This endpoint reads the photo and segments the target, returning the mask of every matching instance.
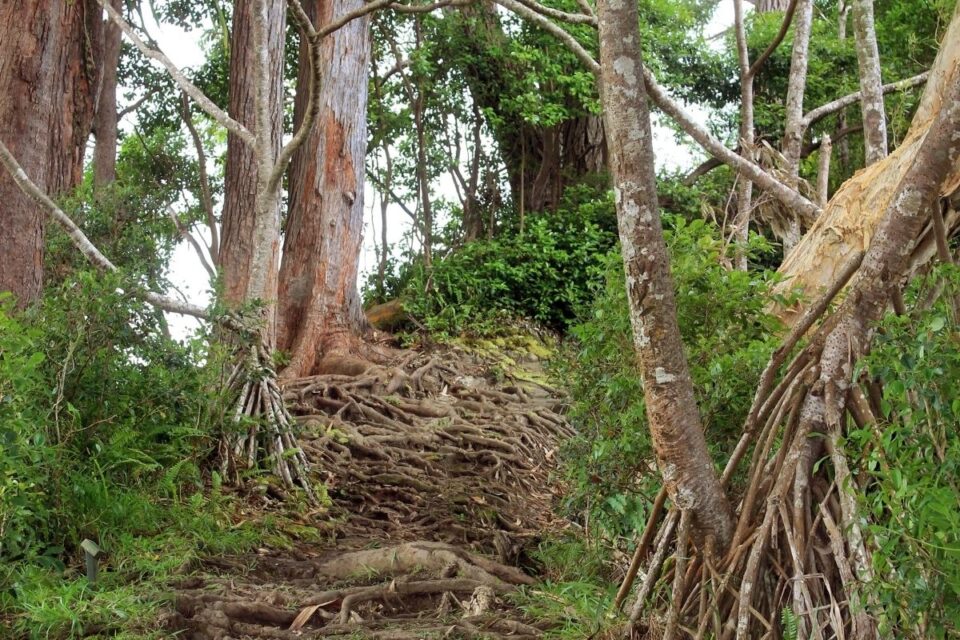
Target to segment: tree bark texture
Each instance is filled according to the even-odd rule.
[[[296,152],[290,170],[290,201],[280,278],[278,345],[292,355],[283,377],[294,378],[316,371],[324,356],[349,351],[359,332],[366,328],[357,288],[358,267],[363,225],[363,182],[367,132],[366,118],[370,48],[370,17],[356,19],[323,40],[319,119],[308,141]],[[309,1],[307,9],[316,24],[325,25],[338,16],[362,7],[362,0]],[[301,121],[305,106],[308,65],[301,61],[294,120]]]
[[[732,532],[732,513],[708,453],[677,322],[674,289],[658,208],[650,118],[640,52],[637,4],[622,0],[600,0],[597,5],[600,36],[601,96],[618,219],[635,347],[643,381],[650,429],[663,480],[673,502],[693,515],[694,539],[702,549],[709,538],[721,549],[729,542]]]
[[[269,303],[276,301],[276,279],[279,250],[279,199],[274,203],[258,203],[259,177],[257,150],[234,134],[228,133],[224,204],[222,215],[220,264],[223,276],[223,297],[228,306],[235,307],[256,299]],[[259,139],[271,147],[275,159],[280,149],[282,130],[284,40],[286,21],[286,8],[283,0],[238,0],[234,6],[231,39],[229,114],[246,127]],[[263,72],[268,80],[269,123],[257,122],[257,74],[260,53],[255,46],[254,21],[259,19],[265,24],[267,67]],[[276,238],[267,258],[258,257],[258,224],[258,208],[266,209],[260,216],[269,216],[271,224],[276,227]],[[256,262],[266,261],[267,272],[263,284],[252,285],[251,276]],[[256,10],[265,2],[265,20]]]
[[[887,142],[887,128],[882,87],[880,60],[874,22],[873,0],[854,0],[852,6],[854,22],[854,31],[862,96],[861,101],[862,116],[864,128],[866,166],[868,166],[886,157],[888,151]]]
[[[103,25],[102,60],[102,72],[96,107],[94,126],[95,142],[93,163],[94,179],[94,187],[98,190],[113,182],[116,178],[116,162],[118,138],[117,82],[118,67],[121,53],[122,35],[120,27],[107,17]],[[121,0],[113,0],[112,5],[117,11],[121,11]]]
[[[808,298],[829,287],[853,252],[865,250],[870,244],[883,214],[888,209],[900,183],[913,163],[928,133],[935,135],[946,135],[931,128],[944,102],[944,97],[954,84],[960,82],[960,20],[956,12],[945,36],[911,127],[900,146],[884,159],[859,172],[838,189],[821,215],[791,255],[784,262],[778,271],[786,278],[778,291],[783,292],[799,286]],[[949,166],[947,176],[941,186],[941,196],[951,196],[960,186],[960,165]],[[780,316],[788,321],[794,320],[801,308],[779,309]]]
[[[803,107],[809,59],[809,43],[812,25],[813,0],[799,0],[794,17],[794,35],[785,111],[785,129],[781,150],[786,162],[786,170],[792,181],[789,186],[796,188],[799,181],[799,167],[806,126],[803,120]],[[801,225],[799,220],[788,213],[788,224],[783,239],[784,255],[788,254],[799,241],[801,234]]]
[[[84,147],[92,125],[98,71],[96,57],[101,24],[99,7],[91,0],[29,0],[0,3],[0,137],[34,182],[46,193],[56,196],[76,186],[82,175]],[[45,229],[45,213],[4,173],[0,177],[0,291],[12,291],[18,306],[24,307],[39,298],[42,290]]]

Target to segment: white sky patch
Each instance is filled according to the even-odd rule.
[[[211,293],[207,274],[191,245],[184,240],[174,251],[169,268],[169,278],[175,289],[169,293],[201,306],[209,304]],[[144,9],[148,30],[162,51],[181,69],[196,67],[202,64],[205,58],[200,42],[200,28],[189,32],[171,25],[159,26],[145,4]],[[656,167],[658,171],[676,172],[690,167],[704,158],[704,153],[688,142],[679,143],[673,129],[663,124],[662,117],[654,111],[652,125]],[[376,271],[378,262],[375,248],[380,239],[380,200],[367,182],[364,192],[364,234],[360,263],[360,284],[370,274]],[[411,220],[398,205],[390,205],[387,216],[388,240],[395,254],[411,228]],[[722,46],[723,33],[733,24],[733,12],[729,2],[720,2],[705,30],[712,46],[718,48]],[[186,338],[200,325],[195,319],[175,314],[167,314],[171,332],[178,339]],[[458,202],[451,180],[447,178],[439,178],[433,186],[433,198]],[[696,105],[687,105],[688,110],[702,123],[706,123],[710,113]],[[212,155],[208,149],[208,162],[212,163]],[[210,240],[204,236],[202,242]]]

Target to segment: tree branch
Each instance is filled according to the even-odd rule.
[[[681,128],[706,150],[726,164],[730,165],[756,184],[769,192],[789,209],[797,213],[805,223],[811,223],[820,212],[820,208],[795,190],[782,183],[758,165],[743,158],[727,148],[721,141],[714,137],[675,101],[657,81],[645,65],[643,74],[649,97],[658,108],[679,123]],[[535,24],[556,37],[576,55],[590,71],[599,76],[600,65],[592,56],[573,36],[541,14],[516,0],[494,0],[498,4]]]
[[[70,217],[54,203],[52,199],[31,180],[3,142],[0,140],[0,164],[3,164],[21,191],[33,200],[64,230],[81,253],[95,266],[105,271],[116,272],[117,268],[89,239]],[[162,310],[191,316],[206,320],[210,320],[210,315],[205,309],[136,287],[132,294],[139,298]]]
[[[803,118],[803,123],[808,128],[826,117],[843,109],[859,102],[863,93],[858,91],[825,104],[807,113]],[[924,84],[927,80],[931,72],[927,71],[912,77],[882,86],[883,95],[909,89]]]
[[[206,222],[211,234],[211,240],[209,249],[213,265],[219,265],[219,232],[217,227],[208,175],[206,167],[206,158],[201,139],[191,116],[189,106],[189,97],[183,92],[181,116],[191,136],[198,158],[198,164],[201,193],[201,202],[206,218]]]
[[[595,27],[598,25],[596,16],[591,14],[578,13],[580,14],[570,13],[545,6],[533,0],[517,0],[522,4],[542,15],[573,24],[588,24]]]
[[[779,31],[774,39],[767,48],[757,59],[749,69],[748,75],[749,79],[755,77],[764,64],[780,45],[785,37],[793,20],[797,4],[797,0],[791,0],[790,4],[787,9]]]
[[[110,17],[141,52],[145,56],[160,63],[180,88],[186,93],[209,115],[222,126],[239,137],[247,144],[254,145],[254,136],[247,128],[232,118],[215,104],[178,69],[163,52],[148,46],[137,34],[134,30],[111,5],[108,0],[96,0]]]

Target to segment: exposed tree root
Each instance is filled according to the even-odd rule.
[[[286,385],[285,398],[300,425],[302,445],[310,461],[325,473],[329,495],[347,520],[346,530],[370,536],[370,528],[381,530],[383,536],[501,546],[491,532],[500,531],[512,539],[533,535],[549,522],[550,504],[555,495],[548,478],[559,442],[573,433],[558,412],[564,400],[535,382],[509,381],[499,388],[487,381],[487,365],[477,356],[449,350],[441,354],[409,353],[393,367],[373,366],[359,376],[325,375],[301,379]],[[505,561],[511,550],[501,548]]]
[[[550,476],[559,442],[573,433],[559,412],[565,400],[546,385],[492,374],[482,357],[462,351],[446,350],[431,353],[403,352],[390,365],[372,364],[344,369],[287,383],[281,400],[273,382],[243,380],[245,412],[268,395],[269,406],[290,407],[286,425],[297,436],[303,459],[289,452],[280,456],[291,465],[290,482],[295,486],[309,467],[324,481],[332,505],[317,524],[341,537],[334,549],[309,549],[259,556],[251,568],[249,559],[208,561],[206,569],[217,573],[181,586],[169,627],[196,639],[360,637],[369,638],[537,638],[543,634],[504,601],[503,595],[534,580],[514,566],[525,546],[537,540],[552,523],[551,507],[556,494]],[[233,459],[247,455],[259,436],[249,430],[234,444]],[[496,561],[478,551],[499,556]]]
[[[256,468],[261,454],[265,452],[269,466],[289,490],[299,487],[311,502],[316,503],[317,499],[309,475],[310,465],[298,442],[294,420],[285,405],[271,357],[263,343],[256,339],[249,339],[244,353],[237,360],[227,382],[228,393],[235,398],[230,423],[236,430],[228,429],[220,441],[219,454],[222,476],[234,482],[239,482],[242,471]]]

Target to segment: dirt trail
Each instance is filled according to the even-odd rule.
[[[180,584],[168,628],[185,632],[182,637],[200,640],[255,638],[536,638],[543,631],[511,607],[505,594],[535,580],[522,569],[526,553],[556,522],[551,509],[555,497],[552,474],[558,445],[573,433],[562,416],[563,396],[539,381],[537,357],[514,353],[515,360],[497,362],[460,350],[447,348],[433,352],[411,352],[393,366],[360,376],[318,376],[297,381],[286,389],[286,399],[303,428],[302,443],[312,464],[325,477],[332,508],[314,517],[316,526],[329,533],[330,542],[284,551],[261,550],[255,557],[215,558]]]

